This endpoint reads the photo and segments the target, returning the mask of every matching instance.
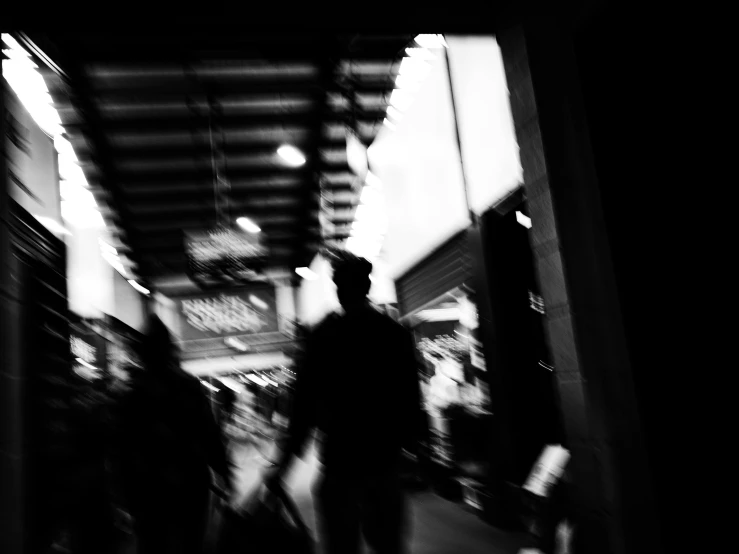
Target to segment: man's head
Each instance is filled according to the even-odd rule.
[[[165,371],[169,369],[173,361],[176,361],[177,351],[172,337],[164,323],[155,315],[150,315],[148,318],[143,338],[139,346],[139,354],[143,367],[150,371]]]
[[[365,305],[371,284],[370,277],[373,267],[369,261],[346,252],[341,252],[336,255],[332,263],[333,271],[333,280],[337,287],[337,296],[342,307],[348,312],[352,311]]]

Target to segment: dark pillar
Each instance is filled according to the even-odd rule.
[[[567,446],[572,451],[573,493],[572,503],[576,517],[575,552],[590,553],[659,552],[661,548],[646,455],[607,236],[603,220],[598,180],[591,150],[571,35],[549,23],[545,25],[532,24],[499,34],[523,168],[526,194],[533,227],[530,236],[546,311],[548,343],[553,357]]]
[[[12,273],[13,269],[10,230],[9,196],[5,149],[6,140],[5,83],[0,77],[0,551],[7,554],[20,554],[24,548],[23,530],[25,526],[24,511],[23,471],[24,465],[22,426],[23,422],[21,402],[24,380],[21,370],[21,341],[20,336],[21,310],[20,293],[17,281]]]

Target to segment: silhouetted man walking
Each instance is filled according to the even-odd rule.
[[[302,456],[311,430],[316,427],[320,432],[320,456],[324,471],[315,493],[322,542],[328,554],[351,554],[359,552],[361,534],[376,554],[398,554],[404,551],[406,520],[405,500],[400,481],[400,467],[403,448],[416,454],[419,441],[425,437],[425,419],[421,407],[417,360],[412,337],[404,328],[372,307],[367,298],[370,287],[371,262],[342,252],[333,264],[337,294],[344,313],[330,314],[307,335],[303,361],[299,364],[293,408],[286,442],[280,459],[267,478],[267,486],[274,486],[283,478],[294,456]]]

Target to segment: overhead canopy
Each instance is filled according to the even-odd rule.
[[[261,227],[269,252],[269,268],[307,266],[327,234],[320,221],[329,221],[330,239],[347,238],[356,202],[355,176],[347,162],[346,129],[353,126],[365,147],[372,143],[383,121],[399,62],[413,35],[378,36],[258,35],[232,32],[204,33],[96,34],[62,33],[19,35],[25,46],[50,63],[40,66],[66,131],[99,204],[108,208],[103,212],[118,252],[129,261],[132,276],[166,293],[166,284],[183,278],[187,267],[181,231],[208,228],[217,223],[211,136],[215,140],[221,175],[230,185],[230,213],[232,220],[244,215]],[[306,164],[292,168],[277,155],[277,148],[285,143],[296,147],[305,154]]]

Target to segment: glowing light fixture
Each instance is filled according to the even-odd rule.
[[[77,357],[76,360],[77,362],[87,368],[92,370],[96,370],[97,368],[91,364],[79,357]]]
[[[243,387],[235,380],[228,377],[224,377],[219,379],[226,387],[232,390],[237,393],[241,393],[243,391]]]
[[[249,296],[249,298],[250,302],[257,307],[263,310],[267,310],[268,309],[268,305],[263,300],[253,294]]]
[[[257,233],[261,231],[261,228],[255,223],[249,219],[245,217],[240,217],[235,221],[241,228],[251,233]]]
[[[267,382],[259,376],[256,375],[252,373],[251,373],[247,375],[248,379],[257,384],[258,384],[263,387],[267,385]]]
[[[519,211],[516,211],[516,216],[518,224],[519,223],[528,229],[532,228],[532,223],[530,218],[526,216]]]
[[[129,278],[128,282],[134,289],[143,294],[148,296],[150,293],[150,291],[144,287],[134,280],[130,279]]]
[[[317,279],[318,275],[309,268],[305,267],[299,267],[295,269],[296,273],[304,279],[312,281]]]
[[[283,145],[278,148],[277,152],[280,157],[290,165],[296,167],[304,165],[306,161],[306,159],[302,152],[293,146],[289,145]]]
[[[249,346],[238,339],[234,337],[228,337],[223,341],[226,345],[242,352],[245,352],[249,350]]]
[[[221,390],[216,387],[207,382],[207,381],[202,380],[200,381],[202,385],[214,392],[220,392],[218,391]]]

